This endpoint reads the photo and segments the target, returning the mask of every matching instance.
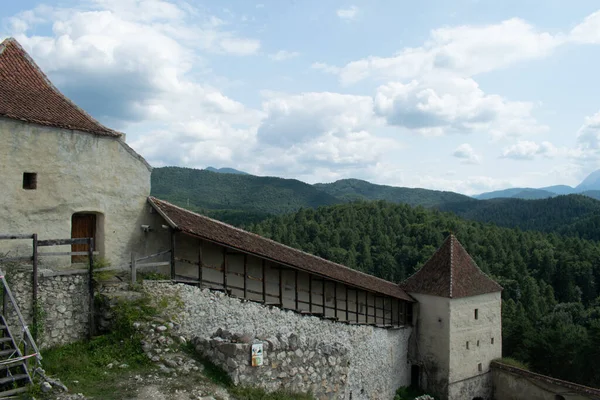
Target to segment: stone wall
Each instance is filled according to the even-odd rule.
[[[591,388],[569,382],[563,381],[496,362],[491,364],[493,386],[494,400],[557,400],[561,399],[568,400],[600,400],[600,389]]]
[[[310,392],[318,399],[344,399],[349,366],[348,348],[339,342],[331,343],[308,340],[304,337],[293,334],[281,334],[264,339],[252,338],[246,334],[232,334],[227,331],[220,330],[210,338],[194,338],[193,343],[197,351],[230,373],[234,384],[257,386],[272,391],[282,389],[300,393]],[[263,344],[263,367],[251,367],[251,347],[257,343]]]
[[[41,349],[74,342],[87,337],[89,326],[89,295],[87,274],[81,274],[56,276],[50,270],[41,270],[38,279],[38,299],[41,318],[39,322],[40,332],[37,343]],[[30,330],[35,329],[32,325],[34,311],[32,289],[32,273],[27,271],[7,272],[6,275],[12,292]],[[7,312],[10,328],[13,333],[21,331],[13,311],[9,308]]]
[[[341,390],[340,398],[349,399],[392,399],[397,387],[410,385],[410,366],[407,359],[409,338],[413,329],[409,327],[398,329],[383,329],[365,325],[352,325],[334,322],[272,307],[227,296],[222,293],[180,284],[176,285],[168,283],[145,281],[144,286],[154,297],[167,296],[178,296],[185,308],[180,316],[180,333],[189,338],[208,338],[220,328],[263,340],[275,337],[288,337],[292,334],[303,338],[309,351],[320,343],[341,346],[349,350],[344,356],[348,361],[346,385]],[[267,374],[272,365],[257,368],[253,374]],[[276,384],[282,388],[286,383],[282,380]],[[286,362],[288,355],[288,347],[285,347],[285,352]]]

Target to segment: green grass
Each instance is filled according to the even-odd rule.
[[[144,298],[135,301],[120,303],[115,309],[115,321],[112,333],[94,338],[90,341],[83,341],[47,350],[43,354],[43,367],[49,375],[57,377],[74,392],[81,392],[88,396],[109,400],[122,398],[122,394],[116,393],[115,386],[118,382],[123,380],[123,375],[133,372],[137,373],[147,371],[155,367],[144,354],[140,342],[141,336],[133,327],[133,322],[146,320],[157,314],[156,310],[148,304],[148,299]],[[119,369],[120,364],[128,364],[126,369]],[[109,363],[115,364],[111,370],[106,367]]]
[[[229,389],[229,393],[239,400],[314,400],[313,396],[309,394],[285,392],[286,391],[278,391],[270,393],[267,393],[262,389],[246,387],[233,387]]]
[[[417,397],[428,393],[425,392],[418,388],[415,388],[411,386],[412,387],[401,387],[397,389],[396,394],[394,398],[394,400],[413,400]]]
[[[530,369],[529,365],[513,358],[507,357],[503,358],[501,358],[493,361],[499,362],[499,363],[511,366],[525,370],[529,371]]]

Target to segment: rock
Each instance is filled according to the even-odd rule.
[[[164,332],[167,331],[168,328],[166,326],[162,325],[161,325],[157,327],[156,326],[156,331],[160,332]]]
[[[109,363],[106,367],[108,369],[112,369],[114,365],[113,363]]]
[[[119,368],[124,369],[129,367],[128,364],[124,363],[120,365],[119,364]]]
[[[48,382],[44,382],[41,384],[41,388],[42,392],[46,393],[52,390],[52,385]]]

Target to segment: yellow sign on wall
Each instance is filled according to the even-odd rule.
[[[262,366],[263,364],[263,344],[253,344],[252,347],[252,365],[253,367]]]

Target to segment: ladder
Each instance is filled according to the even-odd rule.
[[[0,399],[4,399],[15,398],[21,394],[28,391],[28,387],[33,383],[28,367],[28,360],[35,359],[38,364],[41,359],[41,356],[25,321],[23,317],[2,271],[0,269],[0,289],[2,289],[3,302],[2,311],[0,315]],[[9,321],[14,323],[13,327],[18,326],[21,336],[15,336],[16,331],[11,332],[9,325]],[[8,313],[7,308],[10,304],[12,307]]]
[[[3,315],[0,315],[0,399],[10,398],[16,395],[27,391],[29,386],[32,382],[26,363],[27,358],[23,356],[22,352],[11,333],[7,323]]]

